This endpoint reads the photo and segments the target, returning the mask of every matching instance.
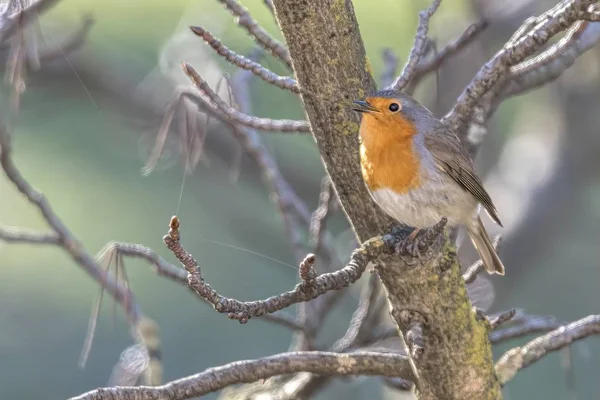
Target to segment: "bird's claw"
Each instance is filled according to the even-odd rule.
[[[417,230],[417,229],[403,240],[396,246],[396,253],[399,255],[405,255],[409,256],[413,258],[420,258],[420,252],[419,250],[421,241],[419,237],[422,233],[422,230]]]
[[[405,239],[398,243],[395,250],[398,255],[407,255],[420,260],[423,255],[427,253],[428,250],[443,231],[447,223],[447,218],[444,217],[434,226],[424,229],[416,229]]]

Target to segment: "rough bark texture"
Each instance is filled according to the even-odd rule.
[[[287,42],[307,115],[327,171],[331,178],[344,210],[360,242],[387,231],[391,221],[373,202],[365,187],[361,177],[358,152],[358,117],[351,109],[352,101],[375,90],[375,84],[350,0],[274,0],[277,20]],[[468,298],[453,245],[445,235],[442,243],[438,243],[423,261],[390,257],[382,261],[377,267],[388,296],[392,315],[407,342],[417,381],[417,395],[422,399],[496,399],[501,397],[500,386],[494,372],[490,344],[488,338],[489,323],[475,314]],[[422,342],[414,343],[415,336],[419,340],[422,330]]]

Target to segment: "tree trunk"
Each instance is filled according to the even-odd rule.
[[[358,135],[359,117],[351,110],[352,102],[375,90],[375,84],[359,30],[351,0],[274,0],[277,19],[289,48],[296,76],[301,87],[303,104],[326,169],[331,178],[348,219],[360,241],[385,233],[392,222],[375,204],[368,193],[361,177],[358,150]],[[405,339],[413,327],[422,327],[422,343],[417,348],[406,348],[412,359],[417,395],[421,399],[496,399],[501,397],[500,386],[494,373],[491,346],[488,339],[489,323],[472,309],[461,274],[454,246],[445,234],[432,248],[425,259],[420,260],[391,256],[378,263],[377,269],[386,290],[392,315]]]

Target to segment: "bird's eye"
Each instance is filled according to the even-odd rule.
[[[391,103],[388,108],[391,112],[397,112],[400,108],[399,104],[397,103]]]

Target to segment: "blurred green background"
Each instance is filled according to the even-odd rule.
[[[173,262],[162,242],[170,217],[177,212],[182,222],[183,244],[198,258],[207,279],[220,293],[244,300],[263,298],[291,287],[297,282],[292,250],[286,238],[280,217],[251,159],[242,158],[239,180],[230,179],[237,148],[227,129],[210,129],[205,159],[187,179],[178,211],[183,169],[173,142],[155,172],[145,178],[140,172],[157,131],[157,105],[171,99],[172,80],[186,83],[178,64],[190,60],[197,68],[231,72],[235,69],[215,58],[203,43],[186,30],[187,25],[200,24],[214,31],[230,48],[246,54],[254,45],[217,1],[65,0],[40,18],[47,47],[53,47],[78,26],[81,14],[90,13],[96,21],[83,47],[28,75],[19,113],[11,119],[15,162],[32,185],[44,192],[57,213],[92,254],[112,240],[145,244]],[[555,85],[507,102],[493,120],[491,132],[478,161],[481,170],[496,176],[491,192],[497,191],[509,235],[502,251],[508,271],[506,278],[494,279],[493,310],[523,306],[528,312],[572,320],[597,312],[600,299],[597,249],[600,191],[597,160],[592,157],[598,148],[598,50],[593,50]],[[58,248],[0,243],[0,399],[62,399],[105,385],[119,354],[132,343],[120,311],[114,319],[111,300],[105,301],[90,359],[84,371],[76,367],[92,304],[99,293],[98,285]],[[254,358],[285,351],[290,343],[290,332],[260,319],[241,326],[197,301],[186,289],[156,276],[144,262],[127,261],[128,274],[140,307],[160,325],[166,381],[235,360]],[[596,337],[572,346],[574,381],[565,372],[558,353],[524,370],[505,388],[506,399],[599,399],[600,346]],[[353,1],[376,77],[383,71],[381,51],[389,46],[403,59],[408,54],[423,1]],[[537,1],[496,20],[474,49],[457,58],[441,75],[440,102],[433,104],[436,89],[430,78],[418,95],[442,115],[479,65],[496,50],[527,15],[549,7],[553,2]],[[570,148],[554,172],[533,191],[526,213],[539,210],[533,221],[515,211],[529,198],[511,190],[516,180],[507,179],[503,144],[516,136],[534,132],[543,138],[535,147],[554,139],[554,152],[545,159],[551,164]],[[312,137],[270,134],[262,135],[288,179],[312,207],[316,206],[322,169]],[[252,85],[252,108],[258,116],[303,118],[297,98],[255,81]],[[0,180],[0,224],[46,229],[38,214],[2,176]],[[469,1],[447,0],[432,21],[432,33],[442,44],[477,18]],[[395,396],[372,379],[336,384],[319,398],[354,399]],[[319,344],[330,343],[344,332],[356,301],[349,298],[332,311]],[[273,18],[260,0],[243,2],[269,31],[277,32]],[[330,224],[343,253],[350,237],[340,212]],[[3,85],[1,100],[2,118],[8,120],[10,87]],[[541,165],[533,152],[526,155],[531,176],[537,176]],[[143,105],[131,94],[142,86],[154,96]],[[554,133],[542,129],[549,116],[561,120],[552,126]],[[286,73],[275,59],[265,59],[267,67]],[[347,289],[355,299],[360,287]],[[572,141],[587,139],[584,149]],[[499,356],[509,345],[495,349]],[[574,128],[584,133],[571,137]]]

